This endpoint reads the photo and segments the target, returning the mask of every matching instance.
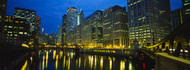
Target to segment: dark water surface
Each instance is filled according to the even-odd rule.
[[[24,70],[150,70],[154,68],[154,63],[148,61],[147,59],[146,61],[141,59],[142,60],[125,58],[118,56],[108,56],[96,55],[84,54],[72,52],[66,52],[58,50],[47,50],[49,51],[43,50],[45,51],[40,51],[32,53],[32,55],[26,60],[24,62],[21,67],[21,70],[23,69]]]

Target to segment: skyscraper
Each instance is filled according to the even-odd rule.
[[[189,24],[190,20],[189,21],[190,16],[190,0],[182,0],[183,6],[183,14],[184,20],[183,20],[186,25],[186,23]]]
[[[62,30],[62,26],[57,27],[59,28],[58,31],[57,43],[60,44],[62,44],[63,40],[62,38],[63,36]]]
[[[128,32],[127,22],[128,22],[127,16],[126,9],[125,7],[121,7],[117,5],[112,7],[111,7],[103,11],[103,32],[102,30],[103,34],[103,43],[104,47],[116,47],[114,48],[118,47],[116,48],[126,47],[127,45],[128,39],[127,41],[128,36],[127,32]]]
[[[77,17],[77,25],[79,25],[83,22],[84,18],[84,14],[82,10],[81,10]]]
[[[26,19],[28,24],[30,24],[30,31],[31,33],[34,32],[36,27],[35,24],[36,20],[35,22],[36,18],[36,11],[34,10],[25,9],[21,8],[15,7],[14,12],[14,16],[15,18],[19,18]]]
[[[142,45],[146,45],[148,46],[153,45],[158,42],[162,39],[168,34],[169,30],[167,27],[170,27],[168,26],[161,25],[168,21],[169,22],[171,21],[169,20],[164,20],[162,24],[162,20],[158,20],[162,17],[166,18],[165,16],[170,16],[169,14],[170,10],[169,5],[169,0],[128,0],[127,2],[128,6],[128,10],[129,28],[129,32],[130,43],[129,45],[133,46],[133,41],[135,40],[139,41],[139,43],[142,47]],[[165,15],[163,15],[161,14],[168,14],[164,16]],[[170,24],[172,23],[168,23],[166,24]]]
[[[78,9],[74,7],[70,7],[69,9],[68,7],[67,14],[67,26],[66,35],[66,39],[67,41],[65,42],[72,44],[74,44],[74,29],[77,25],[77,21]]]
[[[116,6],[110,7],[107,9],[103,11],[103,22],[102,20],[103,24],[103,43],[104,47],[111,47],[120,48],[124,47],[123,48],[127,46],[128,44],[128,33],[127,35],[128,29],[127,25],[128,21],[127,16],[126,9],[125,7],[121,7],[117,5]]]
[[[63,17],[62,15],[62,31],[63,35],[62,40],[63,38],[63,43],[65,46],[66,42],[66,35],[67,23],[67,15],[65,13]]]
[[[102,32],[103,28],[102,23],[102,11],[98,10],[96,11],[90,15],[86,18],[85,18],[83,23],[81,25],[80,23],[81,29],[81,33],[80,31],[81,35],[81,43],[82,45],[91,46],[86,48],[90,48],[97,47],[102,47],[102,43],[103,45],[102,40],[103,42],[102,37],[103,33]],[[77,33],[80,33],[77,31],[80,29],[76,29]],[[78,35],[80,34],[76,34]],[[76,38],[78,39],[78,37]],[[80,40],[76,40],[78,41]]]

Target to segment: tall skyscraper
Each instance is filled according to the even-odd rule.
[[[74,29],[77,25],[77,19],[78,13],[78,9],[74,7],[70,7],[69,9],[68,7],[67,14],[67,26],[66,35],[66,39],[67,41],[65,42],[72,44],[74,44]]]
[[[63,37],[62,39],[63,35],[62,30],[62,26],[57,27],[59,28],[58,31],[57,43],[61,45],[63,41]]]
[[[190,16],[190,0],[182,0],[183,6],[183,14],[184,20],[183,20],[186,25],[186,23],[189,24],[190,20],[189,21]]]
[[[84,18],[84,14],[82,10],[81,10],[77,17],[77,25],[79,25],[83,22]]]
[[[133,46],[133,41],[135,40],[139,41],[140,46],[145,45],[149,46],[152,45],[153,45],[158,42],[165,37],[168,33],[167,33],[169,29],[166,27],[170,27],[168,26],[163,26],[164,23],[171,20],[164,20],[162,24],[160,21],[161,17],[167,18],[163,16],[165,15],[160,15],[163,14],[168,14],[165,16],[170,16],[168,15],[170,11],[169,5],[171,5],[167,3],[169,3],[169,0],[129,0],[127,1],[128,7],[128,12],[129,26],[129,30],[130,46]],[[166,24],[170,24],[172,23],[168,23]]]
[[[62,15],[62,31],[63,35],[62,40],[63,38],[63,43],[65,46],[66,42],[66,35],[67,23],[67,15],[65,13],[63,17]]]
[[[103,45],[102,40],[103,42],[102,37],[103,33],[102,32],[103,28],[102,23],[102,11],[98,10],[96,11],[90,15],[86,18],[85,18],[83,23],[81,25],[81,30],[80,34],[81,33],[81,43],[83,45],[91,46],[90,47],[86,47],[86,48],[101,47],[102,47],[102,43]],[[76,28],[77,33],[80,33],[79,32],[78,30],[80,29],[77,29]],[[77,39],[79,39],[80,39],[79,37],[77,36]],[[76,41],[80,41],[80,40],[78,40]],[[78,35],[80,35],[78,34],[77,35]]]
[[[36,25],[35,27],[36,20],[35,22],[36,18],[36,11],[34,10],[25,9],[21,8],[15,7],[14,12],[14,16],[15,18],[19,18],[26,19],[28,24],[30,24],[30,31],[31,33],[35,31]]]
[[[127,25],[128,21],[127,16],[126,9],[125,7],[121,7],[117,5],[112,7],[111,7],[103,11],[103,43],[104,47],[109,47],[122,48],[127,47],[128,43],[128,33],[127,35],[128,29]]]

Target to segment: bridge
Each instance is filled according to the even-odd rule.
[[[180,70],[190,70],[190,51],[189,53],[190,49],[190,30],[189,32],[190,28],[189,29],[190,25],[190,24],[181,24],[176,30],[172,32],[158,43],[152,46],[142,46],[144,47],[140,49],[140,50],[151,58],[155,60],[156,62],[156,70],[177,70],[175,69]]]

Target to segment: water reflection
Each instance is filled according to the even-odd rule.
[[[25,62],[22,66],[22,69],[20,70],[137,70],[142,69],[140,70],[145,70],[145,62],[141,61],[136,61],[130,60],[126,58],[115,57],[109,56],[94,55],[82,54],[78,54],[74,52],[67,52],[59,50],[43,50],[36,52],[36,54],[29,56],[31,57],[27,60]]]

